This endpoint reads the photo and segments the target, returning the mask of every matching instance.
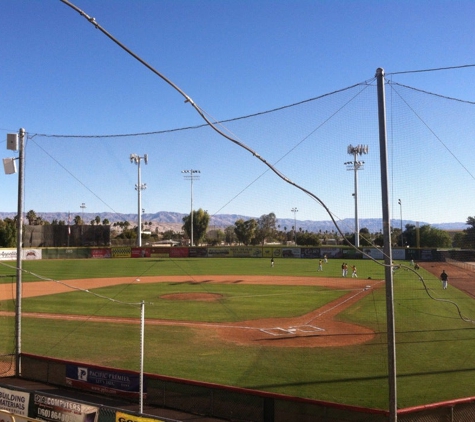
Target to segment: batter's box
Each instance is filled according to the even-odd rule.
[[[322,328],[311,325],[303,325],[299,326],[292,326],[287,328],[277,327],[261,329],[259,330],[270,335],[276,336],[289,335],[295,335],[313,333],[324,331],[326,331]]]

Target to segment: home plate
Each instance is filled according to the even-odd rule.
[[[322,328],[306,324],[308,325],[294,326],[289,327],[285,328],[281,327],[263,328],[259,330],[270,335],[276,336],[289,335],[296,335],[312,333],[317,333],[325,330]]]

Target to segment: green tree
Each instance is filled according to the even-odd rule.
[[[28,224],[31,225],[32,225],[36,224],[37,216],[35,211],[33,210],[29,210],[26,215],[26,219],[28,220]]]
[[[16,238],[17,234],[16,221],[9,218],[5,218],[4,220],[0,220],[0,246],[5,247],[16,247]]]
[[[475,249],[475,217],[468,217],[467,220],[466,224],[471,227],[464,230],[463,231],[464,234],[463,239],[463,247],[473,249]]]
[[[429,225],[423,225],[420,230],[420,237],[421,247],[433,247],[446,248],[452,246],[452,241],[449,234],[445,231],[435,228]]]
[[[307,231],[302,232],[298,231],[300,232],[297,232],[297,244],[299,245],[312,246],[317,246],[321,244],[319,235],[315,233],[311,233]]]
[[[255,236],[258,225],[257,221],[254,219],[252,219],[245,221],[242,219],[240,219],[235,222],[234,232],[237,238],[238,242],[247,245],[251,244]]]
[[[411,246],[416,246],[428,248],[428,247],[435,248],[446,248],[452,246],[452,241],[449,234],[445,231],[433,227],[429,225],[423,225],[418,229],[413,225],[406,225],[406,229],[404,232],[404,236],[405,244]]]
[[[208,226],[210,218],[208,212],[200,208],[200,209],[196,211],[191,211],[194,213],[186,216],[182,218],[183,224],[182,228],[191,240],[191,217],[193,214],[193,244],[199,244],[204,240]]]
[[[368,228],[361,228],[359,234],[360,232],[360,246],[371,246],[372,244],[371,234],[370,233]]]
[[[75,225],[82,225],[83,223],[81,216],[77,215],[76,215],[73,220]]]
[[[95,218],[95,221],[96,225],[100,225],[101,223],[101,219],[99,215],[98,214]]]
[[[225,237],[225,233],[220,229],[215,229],[208,231],[206,237],[206,244],[214,246],[219,245],[224,241]]]
[[[167,240],[176,240],[178,239],[177,234],[175,231],[171,230],[167,230],[162,233],[162,239]]]
[[[225,240],[226,244],[230,245],[236,242],[236,235],[233,226],[229,226],[224,229],[225,236]]]
[[[257,222],[256,242],[264,245],[267,239],[269,239],[273,237],[275,233],[276,229],[276,217],[274,213],[270,213],[266,215],[261,215]]]

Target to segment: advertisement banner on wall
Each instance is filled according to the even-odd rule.
[[[316,258],[320,257],[320,249],[318,248],[301,248],[301,257],[304,258]]]
[[[296,247],[292,247],[294,248],[282,248],[282,257],[287,258],[300,258],[301,254],[301,249]]]
[[[122,246],[124,247],[113,247],[111,248],[111,252],[112,258],[129,258],[131,255],[131,248],[126,246]]]
[[[217,248],[211,247],[209,248],[208,249],[208,257],[229,257],[233,256],[230,248]]]
[[[11,413],[15,415],[15,421],[24,420],[17,417],[17,415],[28,416],[28,411],[30,395],[29,393],[17,391],[5,388],[0,387],[0,408]],[[4,419],[3,414],[1,419]]]
[[[31,249],[22,249],[22,259],[25,260],[41,260],[42,258],[42,250],[40,249],[33,249],[29,248]]]
[[[169,256],[173,258],[188,257],[189,253],[188,252],[188,248],[184,247],[174,247],[169,250]]]
[[[158,247],[151,247],[150,253],[151,255],[151,257],[159,257],[166,258],[170,256],[170,252],[171,248],[169,247],[162,247],[156,246]]]
[[[112,394],[123,397],[133,398],[138,396],[140,392],[140,378],[138,374],[120,371],[113,371],[91,368],[91,367],[68,364],[66,367],[66,383],[74,387],[101,393]]]
[[[90,250],[91,256],[91,258],[111,258],[111,252],[110,248],[96,248]]]
[[[266,258],[270,258],[274,256],[273,252],[273,248],[267,247],[263,247],[262,250],[262,257]]]
[[[116,413],[116,417],[115,422],[164,422],[163,420],[154,418],[148,418],[130,414],[122,412],[117,411]]]
[[[244,247],[233,247],[231,251],[233,257],[262,257],[262,248],[258,247],[248,247],[242,246]]]
[[[76,402],[62,398],[39,393],[34,393],[34,405],[30,413],[30,417],[51,422],[97,422],[99,411],[99,407]]]
[[[17,253],[16,249],[0,249],[0,260],[16,260],[17,258]]]
[[[207,248],[203,247],[193,247],[189,249],[189,257],[207,257]]]
[[[134,247],[132,248],[131,249],[131,257],[134,258],[140,258],[151,257],[151,249],[149,248],[144,248]]]
[[[392,249],[392,256],[393,260],[405,260],[405,249]]]
[[[368,259],[383,260],[384,258],[383,250],[380,248],[364,248],[363,251],[365,255],[363,255],[363,259]]]
[[[342,258],[343,256],[343,254],[341,248],[337,248],[335,247],[331,248],[327,248],[323,247],[324,248],[320,248],[320,257],[324,258],[323,257],[327,254],[327,258]]]

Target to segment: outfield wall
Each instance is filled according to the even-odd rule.
[[[381,248],[372,248],[366,247],[362,248],[362,252],[349,247],[293,247],[271,246],[187,247],[146,247],[115,246],[111,247],[90,247],[26,248],[22,250],[22,260],[45,259],[80,259],[89,258],[98,259],[121,258],[243,258],[287,258],[322,259],[326,256],[329,259],[335,258],[352,260],[357,259],[383,259],[383,252]],[[436,261],[445,260],[444,256],[453,251],[440,252],[435,249],[397,248],[392,250],[393,260]],[[0,260],[16,260],[17,254],[16,248],[2,248],[0,252]]]

